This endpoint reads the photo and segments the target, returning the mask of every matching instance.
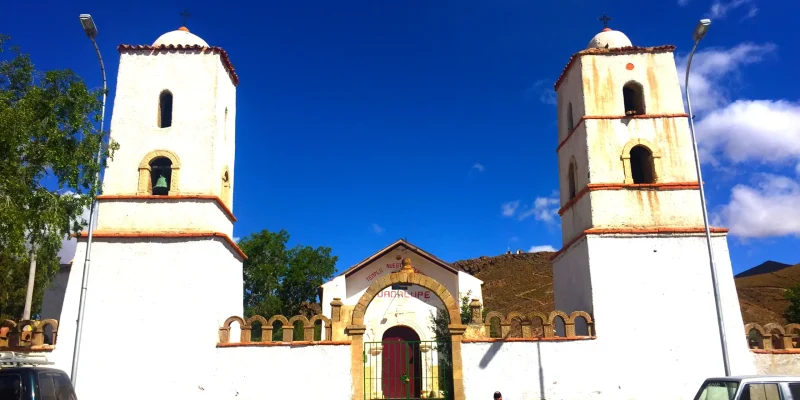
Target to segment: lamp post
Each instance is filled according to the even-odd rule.
[[[699,187],[700,197],[705,231],[712,279],[713,290],[715,301],[722,355],[724,366],[725,376],[731,376],[724,321],[719,292],[718,277],[712,244],[706,202],[699,158],[697,141],[695,134],[689,89],[689,73],[693,56],[700,42],[705,36],[711,23],[710,19],[703,19],[698,22],[693,33],[694,45],[689,56],[686,69],[685,84],[686,100],[688,109],[690,130],[692,139],[696,170]]]
[[[88,276],[91,262],[90,258],[92,246],[92,241],[97,208],[97,201],[96,199],[91,203],[90,210],[87,244],[82,274],[79,309],[77,319],[77,324],[71,371],[71,379],[73,387],[76,387],[77,378],[77,374],[85,306],[85,301],[88,283]],[[99,63],[103,81],[103,96],[101,110],[100,132],[102,136],[103,131],[107,89],[106,74],[102,57],[98,46],[95,39],[98,33],[97,28],[90,14],[80,14],[79,19],[84,31],[94,46]],[[103,151],[103,142],[101,138],[97,153],[97,163],[100,164]],[[100,181],[100,174],[99,169],[94,180],[93,187],[97,188]]]

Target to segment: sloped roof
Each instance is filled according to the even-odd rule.
[[[419,256],[457,275],[458,270],[447,263],[403,239],[399,239],[393,243],[374,254],[368,257],[362,261],[352,266],[339,275],[347,277],[358,271],[367,265],[385,255],[398,248],[405,248]]]

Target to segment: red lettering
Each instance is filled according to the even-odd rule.
[[[430,291],[426,291],[425,294],[425,299],[430,299]]]

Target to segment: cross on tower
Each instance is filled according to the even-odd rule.
[[[186,9],[180,14],[183,18],[183,22],[182,26],[186,26],[186,20],[187,18],[192,16],[188,11],[188,9]]]
[[[606,15],[605,11],[604,14],[598,19],[603,22],[604,26],[604,28],[608,28],[608,22],[613,19],[612,18]]]

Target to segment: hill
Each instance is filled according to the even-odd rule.
[[[784,298],[784,294],[787,288],[800,284],[800,264],[783,268],[773,272],[768,272],[755,275],[747,275],[735,279],[738,294],[743,317],[746,322],[756,322],[760,323],[777,322],[784,325],[786,322],[783,316],[783,312],[789,304]]]
[[[552,264],[549,259],[553,252],[540,252],[538,253],[506,254],[493,257],[483,256],[479,258],[452,262],[452,266],[475,276],[484,282],[483,287],[484,309],[491,311],[498,311],[504,314],[513,311],[527,312],[534,311],[548,312],[554,310]],[[737,275],[735,280],[744,322],[755,322],[763,324],[769,322],[786,323],[782,314],[789,303],[783,298],[786,289],[800,283],[800,264],[792,266],[772,261],[769,261]]]
[[[481,279],[484,283],[482,288],[484,309],[491,311],[499,311],[504,314],[513,311],[527,312],[536,311],[550,312],[554,309],[552,264],[549,259],[553,252],[540,252],[538,253],[504,254],[499,256],[457,261],[450,264],[455,267]]]
[[[791,265],[769,260],[757,266],[735,275],[735,278],[740,278],[757,275],[768,273],[776,272],[786,268],[793,266]]]

